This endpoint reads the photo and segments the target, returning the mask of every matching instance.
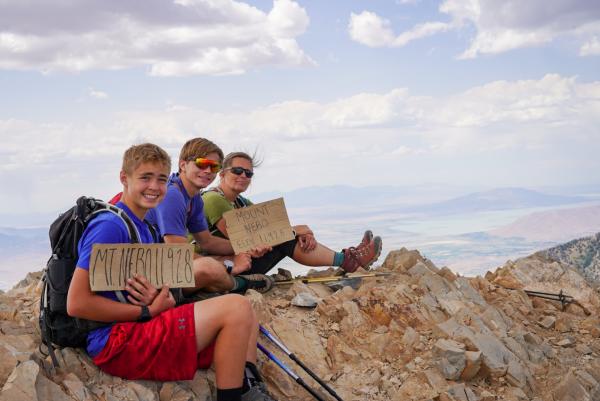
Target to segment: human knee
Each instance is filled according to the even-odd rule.
[[[225,279],[227,274],[222,264],[211,258],[206,257],[204,258],[196,259],[193,266],[196,285],[209,286],[213,284],[218,283]]]
[[[237,294],[229,294],[224,296],[223,296],[226,306],[224,309],[228,320],[233,324],[245,324],[249,326],[252,326],[256,320],[256,317],[254,311],[250,302],[247,298]]]

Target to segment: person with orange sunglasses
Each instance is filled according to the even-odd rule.
[[[195,253],[195,258],[203,258],[202,263],[198,264],[201,268],[194,269],[196,288],[212,292],[243,292],[249,288],[261,291],[267,291],[271,283],[268,277],[257,275],[250,276],[241,274],[250,269],[253,257],[259,257],[272,249],[267,246],[259,247],[248,252],[235,255],[230,241],[211,235],[203,212],[203,201],[199,192],[212,183],[220,170],[223,157],[223,152],[217,145],[205,138],[195,138],[186,142],[179,153],[178,171],[169,177],[167,193],[163,202],[149,212],[146,219],[158,227],[165,243],[189,243],[188,233],[193,238],[203,254]]]

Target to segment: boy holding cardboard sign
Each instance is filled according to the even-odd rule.
[[[230,241],[211,235],[203,211],[204,206],[200,191],[212,183],[221,167],[223,152],[217,145],[205,138],[192,138],[184,144],[180,152],[178,164],[178,172],[170,176],[164,201],[148,213],[147,220],[159,227],[165,242],[172,244],[189,242],[188,233],[192,235],[202,252],[210,257],[195,255],[201,261],[194,270],[196,287],[210,291],[223,292],[227,291],[242,292],[249,288],[264,292],[272,286],[272,278],[261,274],[240,275],[251,268],[252,258],[260,257],[273,249],[268,246],[259,245],[246,252],[235,254]]]
[[[273,400],[264,393],[261,386],[248,387],[250,382],[244,380],[245,366],[256,358],[256,340],[258,329],[254,313],[247,299],[233,294],[175,307],[175,301],[165,285],[159,291],[141,275],[129,280],[126,287],[129,303],[118,302],[114,291],[92,292],[88,273],[93,244],[128,243],[130,239],[127,229],[119,217],[111,213],[104,213],[91,220],[79,241],[79,259],[69,289],[67,300],[67,310],[70,316],[107,323],[106,325],[91,331],[88,336],[87,350],[96,365],[110,374],[128,379],[142,379],[167,381],[192,379],[198,368],[208,368],[214,359],[216,369],[217,397],[218,401]],[[123,194],[118,206],[133,220],[143,243],[154,243],[154,238],[144,219],[147,211],[157,206],[166,193],[170,159],[166,152],[156,145],[142,144],[128,149],[124,155],[120,179],[123,186]],[[254,367],[253,378],[260,377]]]

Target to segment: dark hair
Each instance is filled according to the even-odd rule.
[[[228,154],[223,160],[222,165],[223,169],[231,167],[234,158],[242,158],[248,160],[251,164],[253,168],[260,166],[262,164],[262,160],[257,160],[256,153],[251,157],[248,153],[242,152],[233,152]]]

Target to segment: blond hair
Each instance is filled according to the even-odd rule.
[[[157,145],[148,143],[138,145],[134,145],[127,149],[123,155],[122,170],[129,175],[142,164],[148,162],[162,164],[170,173],[171,167],[171,159],[167,152]]]

